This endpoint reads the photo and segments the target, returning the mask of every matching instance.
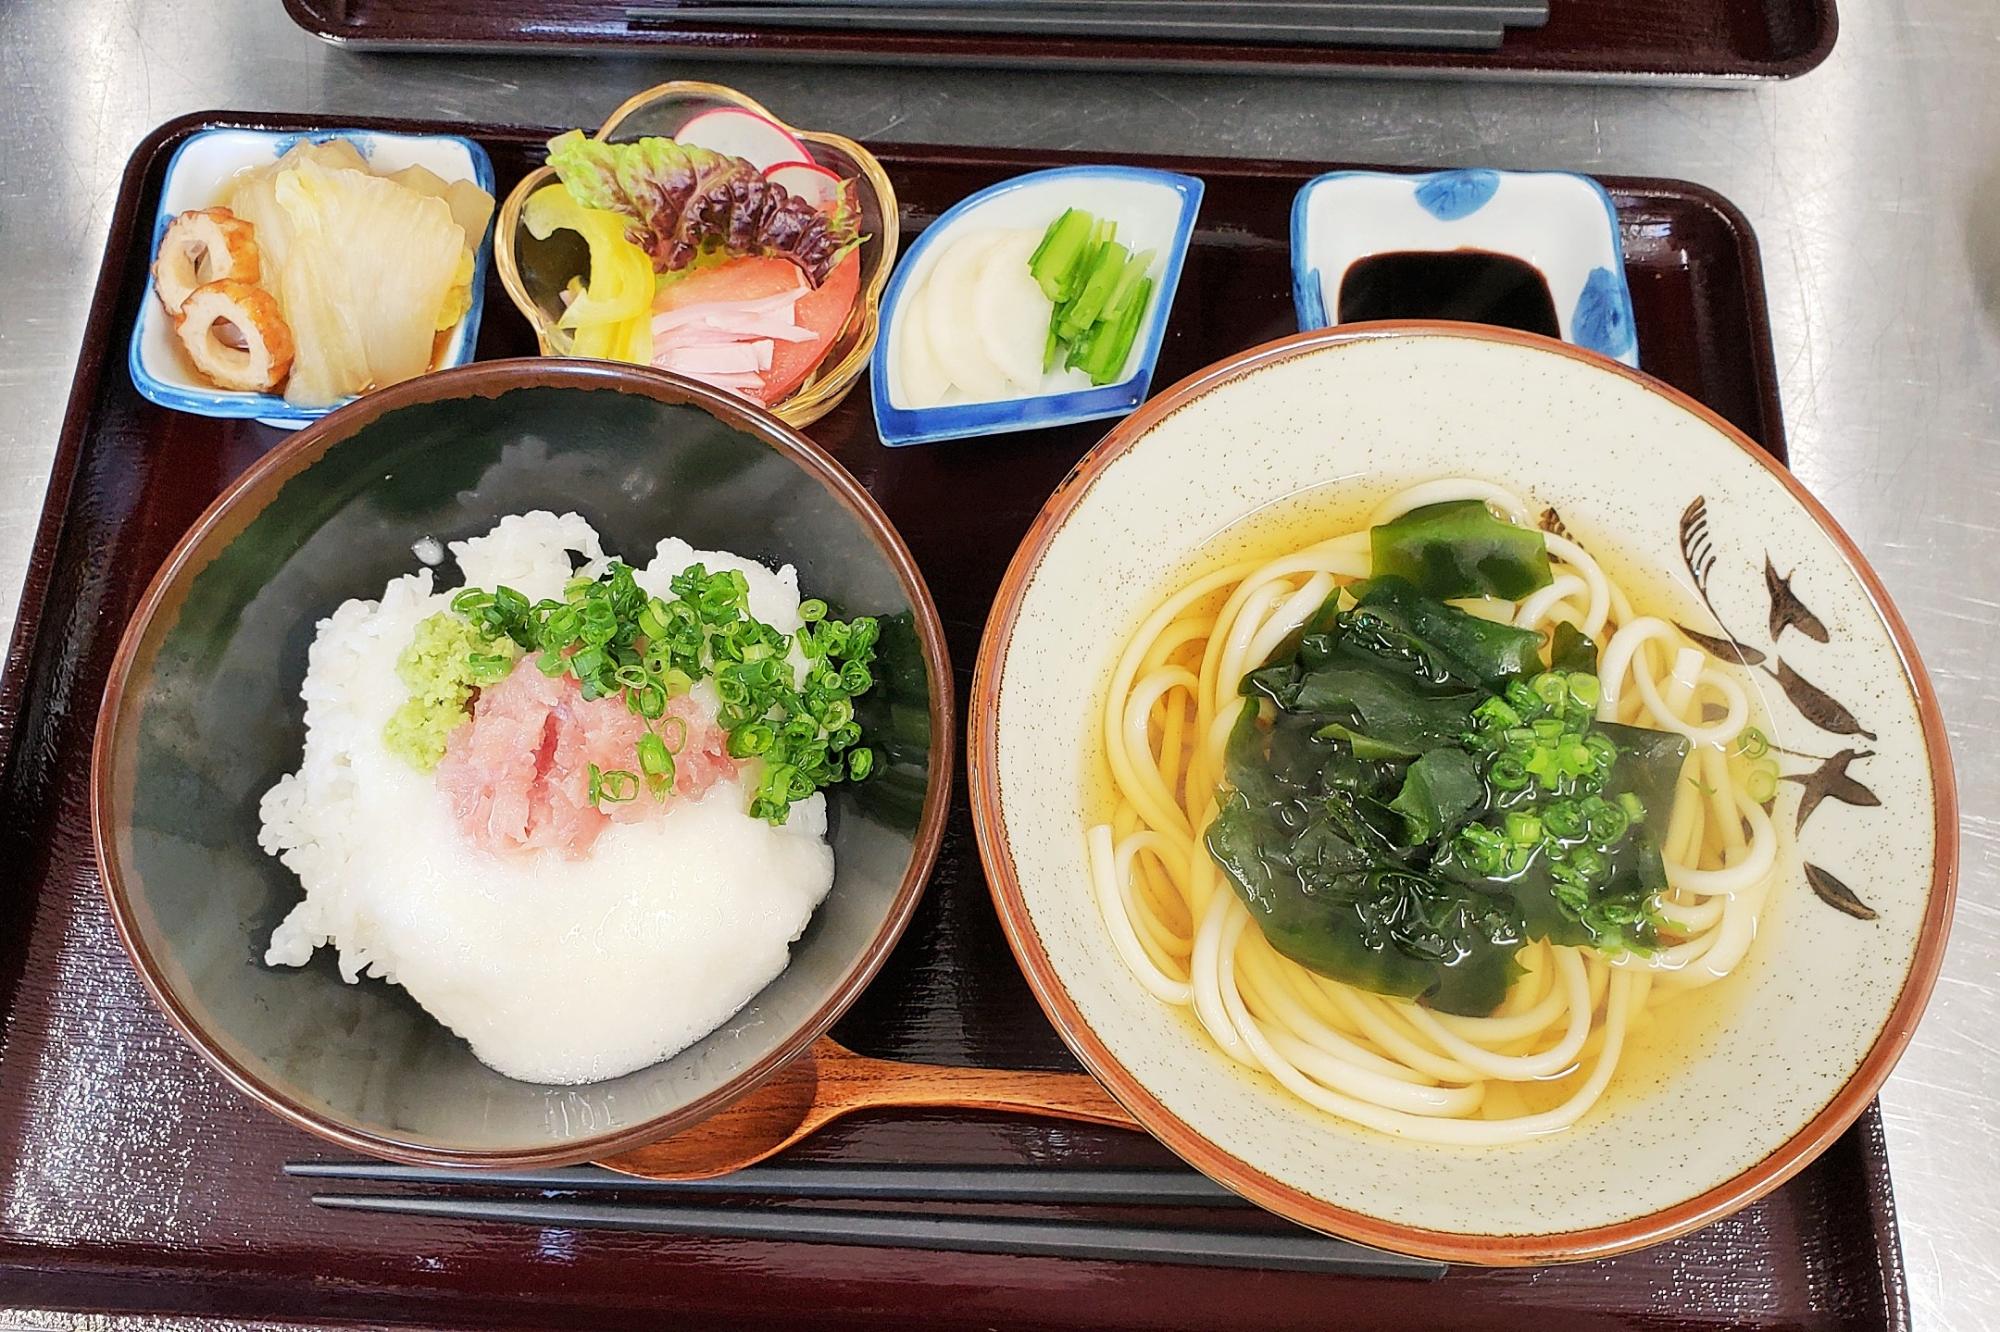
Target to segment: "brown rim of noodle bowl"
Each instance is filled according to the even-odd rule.
[[[950,790],[954,736],[953,678],[938,612],[910,552],[878,505],[840,464],[792,428],[732,395],[655,369],[581,360],[518,359],[472,363],[372,392],[298,432],[254,463],[213,502],[176,544],[150,582],[126,627],[109,674],[93,740],[90,800],[96,861],[118,933],[155,1003],[195,1049],[237,1089],[292,1123],[346,1148],[405,1162],[500,1168],[567,1164],[609,1156],[671,1135],[714,1113],[755,1088],[825,1033],[871,980],[907,925],[939,851]],[[152,659],[141,659],[142,641],[157,618],[178,615],[187,584],[238,536],[284,484],[358,429],[401,407],[468,396],[493,398],[515,389],[542,387],[633,392],[670,405],[694,405],[787,455],[859,519],[888,558],[911,604],[926,666],[937,686],[931,691],[929,767],[923,816],[914,835],[913,853],[880,932],[852,963],[826,1002],[764,1057],[696,1101],[628,1128],[543,1148],[519,1150],[455,1150],[346,1127],[293,1101],[223,1049],[167,987],[131,916],[122,864],[106,819],[122,804],[129,809],[131,790],[112,790],[128,682]]]
[[[1189,375],[1113,428],[1071,471],[1035,520],[1005,574],[973,670],[967,741],[968,786],[978,843],[999,918],[1038,999],[1074,1053],[1149,1131],[1194,1167],[1271,1211],[1307,1226],[1387,1250],[1467,1264],[1509,1266],[1600,1258],[1664,1241],[1710,1223],[1763,1196],[1796,1174],[1847,1129],[1873,1097],[1907,1043],[1939,973],[1954,896],[1959,837],[1956,788],[1940,709],[1906,626],[1852,540],[1788,471],[1719,415],[1679,391],[1606,358],[1539,335],[1449,321],[1396,321],[1305,332],[1264,344]],[[999,676],[1030,579],[1052,541],[1103,469],[1171,414],[1228,381],[1303,354],[1346,343],[1412,335],[1447,336],[1521,345],[1570,358],[1631,381],[1701,419],[1764,466],[1832,539],[1889,631],[1916,703],[1936,794],[1934,860],[1929,894],[1913,960],[1889,1017],[1855,1072],[1804,1127],[1754,1166],[1690,1199],[1632,1220],[1579,1230],[1512,1236],[1479,1235],[1398,1224],[1316,1198],[1243,1162],[1190,1127],[1123,1066],[1086,1022],[1048,958],[1021,893],[1003,819],[997,765]]]

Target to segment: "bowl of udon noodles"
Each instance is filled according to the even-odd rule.
[[[1388,1250],[1490,1266],[1596,1258],[1671,1238],[1740,1208],[1796,1173],[1858,1117],[1904,1047],[1938,972],[1952,902],[1958,843],[1955,786],[1938,708],[1905,626],[1849,537],[1785,469],[1714,413],[1639,373],[1548,339],[1468,324],[1358,325],[1284,338],[1192,375],[1113,430],[1070,475],[1033,526],[1000,589],[977,663],[967,745],[975,824],[1000,918],[1039,1000],[1078,1056],[1161,1141],[1218,1181],[1296,1222]]]

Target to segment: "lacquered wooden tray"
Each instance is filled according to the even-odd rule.
[[[116,638],[153,568],[210,497],[281,435],[265,426],[174,415],[137,398],[119,352],[146,285],[143,243],[167,158],[185,136],[212,123],[312,129],[300,118],[212,113],[171,122],[140,145],[122,184],[0,702],[0,1306],[156,1311],[223,1320],[492,1327],[1433,1329],[1604,1328],[1900,1329],[1908,1324],[1880,1120],[1873,1111],[1806,1172],[1756,1206],[1692,1236],[1614,1260],[1540,1271],[1460,1269],[1432,1283],[431,1223],[315,1211],[307,1182],[280,1179],[283,1160],[330,1153],[225,1087],[154,1012],[112,933],[92,865],[85,798],[90,730]],[[1624,228],[1642,358],[1651,371],[1704,399],[1782,457],[1783,443],[1755,242],[1739,213],[1712,193],[1675,181],[1607,180]],[[1094,426],[890,450],[875,439],[864,388],[811,431],[871,489],[901,528],[939,600],[956,660],[968,667],[1003,564],[1051,488],[1101,432]],[[888,966],[833,1034],[868,1055],[1009,1068],[1076,1068],[1028,992],[994,919],[961,803],[924,903]],[[1322,164],[1156,159],[1209,184],[1160,367],[1161,387],[1210,360],[1291,329],[1286,220],[1293,191]],[[946,1113],[856,1119],[813,1139],[804,1156],[854,1161],[1170,1165],[1164,1151],[1136,1134]],[[916,230],[964,194],[1001,177],[1074,156],[877,145]],[[536,158],[542,131],[453,126],[487,145],[505,190]],[[530,334],[497,287],[489,292],[482,355],[531,353]]]
[[[1824,61],[1838,34],[1835,0],[1551,0],[1549,21],[1542,28],[1511,30],[1496,50],[1455,52],[1392,47],[1307,47],[1202,41],[1137,41],[733,27],[716,25],[667,27],[634,24],[626,17],[635,0],[311,0],[283,0],[294,22],[325,39],[357,47],[456,50],[649,50],[659,53],[776,59],[1153,71],[1492,76],[1590,81],[1726,83],[1797,76]]]

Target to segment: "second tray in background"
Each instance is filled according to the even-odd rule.
[[[1509,31],[1497,50],[1457,51],[1400,47],[1308,46],[1193,40],[1165,41],[874,31],[858,32],[715,23],[668,25],[634,23],[627,15],[642,0],[284,0],[293,21],[324,39],[355,47],[516,52],[637,50],[688,56],[932,65],[982,65],[1038,70],[1065,68],[1108,71],[1480,77],[1559,81],[1717,85],[1794,77],[1822,63],[1838,36],[1835,0],[1552,0],[1544,27]]]

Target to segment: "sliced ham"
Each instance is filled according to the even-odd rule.
[[[661,731],[670,744],[679,738],[674,784],[665,802],[643,793],[633,801],[589,804],[589,769],[638,772],[637,744],[647,728],[618,696],[585,701],[574,677],[545,677],[531,656],[523,658],[506,678],[481,692],[466,723],[451,734],[435,777],[463,834],[476,845],[497,854],[549,849],[573,859],[583,857],[606,825],[657,816],[674,799],[698,799],[717,783],[735,776],[740,765],[726,754],[726,737],[709,709],[686,694],[669,701]]]
[[[801,281],[796,287],[769,296],[734,300],[712,300],[661,310],[653,316],[652,326],[656,335],[686,325],[708,324],[713,327],[732,327],[747,323],[791,327],[790,316],[798,301],[809,289]]]
[[[810,340],[815,334],[791,322],[788,313],[752,315],[721,312],[690,320],[679,320],[663,326],[656,321],[654,331],[655,345],[673,345],[758,338],[791,342]]]
[[[660,353],[656,344],[655,364],[663,368],[694,376],[714,374],[755,375],[770,368],[774,345],[768,340],[751,341],[675,346]]]

